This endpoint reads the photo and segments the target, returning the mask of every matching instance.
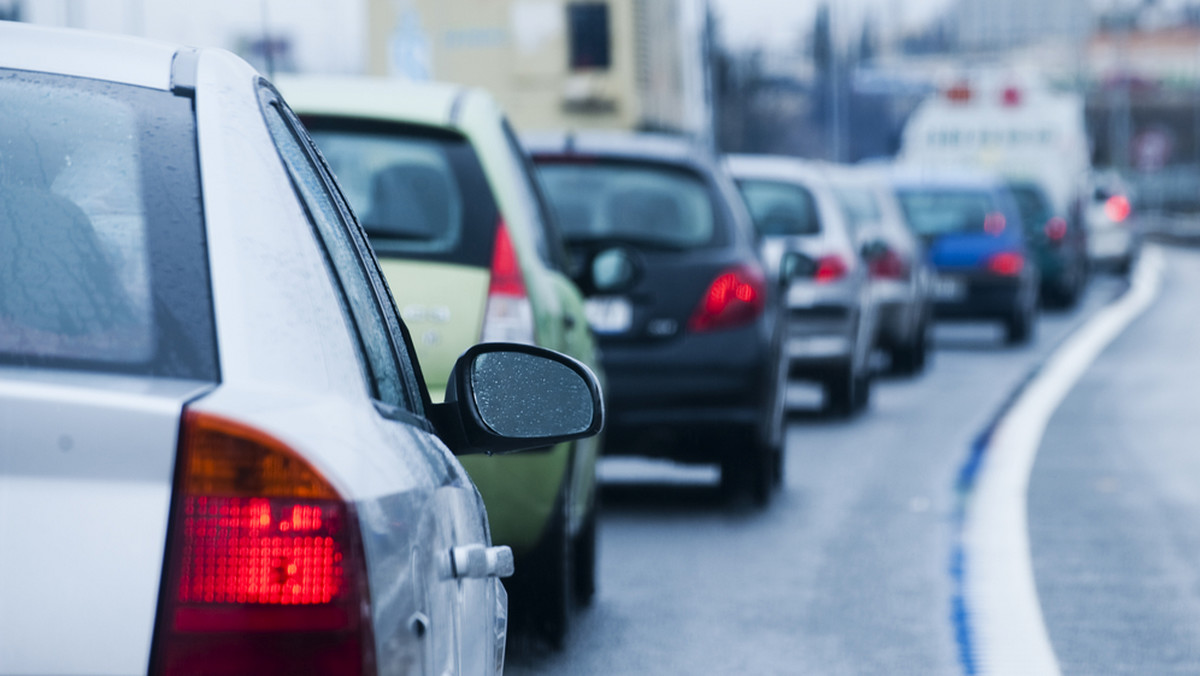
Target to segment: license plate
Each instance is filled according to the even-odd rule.
[[[817,299],[817,290],[806,284],[794,284],[788,288],[787,295],[787,303],[789,307],[807,307],[813,305]]]
[[[934,296],[937,300],[944,301],[951,301],[960,300],[966,296],[966,285],[963,279],[951,277],[939,277],[934,280],[933,287]]]
[[[623,297],[594,297],[586,300],[584,307],[585,315],[593,331],[599,334],[610,334],[623,333],[630,330],[632,323],[632,307],[630,301]]]

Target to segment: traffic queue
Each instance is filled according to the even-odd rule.
[[[114,673],[297,673],[317,664],[330,673],[501,673],[508,627],[561,647],[575,611],[596,592],[599,457],[633,455],[717,466],[728,500],[766,508],[783,481],[790,382],[816,382],[829,416],[863,416],[880,373],[916,378],[931,365],[936,321],[993,320],[1010,346],[1029,342],[1041,307],[1073,305],[1097,262],[1128,270],[1138,244],[1127,191],[1078,167],[1037,159],[1072,131],[1068,103],[1038,104],[1041,91],[956,84],[917,114],[896,165],[853,167],[782,156],[721,156],[683,135],[571,129],[519,136],[492,97],[476,88],[364,78],[265,78],[230,53],[9,24],[0,27],[0,195],[0,251],[20,251],[25,262],[0,268],[0,439],[20,462],[0,465],[0,485],[56,497],[63,520],[42,512],[16,526],[0,511],[0,529],[17,540],[51,537],[67,555],[32,546],[17,573],[31,588],[72,585],[62,602],[106,609],[99,618],[59,608],[60,628],[81,649],[14,651],[17,673],[77,673],[82,666]],[[129,583],[96,585],[62,568],[83,559]],[[987,129],[955,127],[959,110],[973,105],[990,115]],[[978,163],[962,148],[984,148],[993,159],[1011,144],[1013,162]],[[87,434],[93,460],[68,455],[72,435]],[[31,631],[0,637],[1,648],[42,640]],[[115,638],[96,627],[140,626]],[[8,595],[33,617],[42,606]]]

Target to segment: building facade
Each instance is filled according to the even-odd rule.
[[[705,0],[368,0],[368,70],[374,74],[447,81],[488,89],[509,113],[515,125],[524,130],[597,128],[678,132],[706,139],[711,138],[712,110],[707,58],[708,14]]]

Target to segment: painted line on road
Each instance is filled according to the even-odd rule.
[[[1060,676],[1059,667],[1046,629],[1034,578],[1027,526],[1027,489],[1034,461],[1049,420],[1071,389],[1102,351],[1155,300],[1160,290],[1164,259],[1161,249],[1147,246],[1133,274],[1129,290],[1073,332],[1027,380],[997,418],[977,439],[958,479],[962,502],[955,522],[956,540],[950,563],[955,588],[951,611],[962,668],[967,675]]]

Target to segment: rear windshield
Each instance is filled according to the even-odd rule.
[[[468,139],[456,133],[420,126],[309,116],[301,116],[337,179],[378,254],[487,267],[490,263],[492,245],[499,212],[480,162]]]
[[[750,212],[756,228],[761,235],[772,236],[803,235],[819,234],[822,230],[813,194],[807,189],[796,184],[764,180],[740,180],[738,185]]]
[[[900,189],[897,194],[904,214],[912,230],[922,236],[934,236],[952,233],[967,233],[986,232],[1001,234],[1007,228],[995,198],[991,192],[978,190],[932,188],[928,189]]]
[[[0,363],[217,380],[218,376],[195,146],[195,132],[190,100],[165,92],[86,79],[0,70]]]
[[[1025,184],[1011,184],[1010,190],[1015,200],[1017,208],[1021,215],[1023,223],[1029,228],[1038,228],[1045,224],[1052,216],[1050,204],[1044,192],[1037,185]]]
[[[665,166],[618,162],[564,163],[556,162],[540,162],[539,173],[565,239],[572,241],[616,239],[650,245],[684,249],[705,246],[715,239],[715,218],[712,200],[706,183],[697,175],[689,171]]]
[[[834,191],[835,196],[851,228],[856,229],[864,225],[881,223],[882,219],[880,208],[876,195],[869,189],[844,186],[835,186]]]

